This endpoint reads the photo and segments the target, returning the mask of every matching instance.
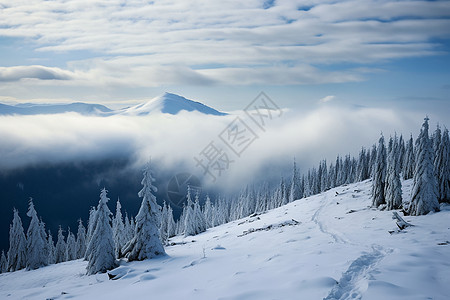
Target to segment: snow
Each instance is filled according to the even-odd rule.
[[[260,215],[249,217],[216,227],[196,236],[176,237],[170,240],[173,246],[166,247],[166,256],[140,262],[121,262],[121,266],[109,273],[115,275],[115,280],[109,280],[107,274],[85,275],[86,261],[79,260],[53,265],[30,271],[23,270],[11,273],[0,274],[0,299],[145,299],[149,297],[164,299],[405,299],[448,299],[450,294],[450,227],[450,205],[441,205],[442,212],[414,217],[404,217],[405,221],[414,225],[399,232],[390,212],[371,209],[371,181],[366,181],[339,187],[315,196],[295,201],[287,205]],[[410,199],[411,180],[402,183],[404,200]]]

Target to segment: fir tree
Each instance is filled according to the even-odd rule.
[[[87,274],[103,273],[115,267],[115,250],[112,229],[110,223],[110,219],[111,213],[107,205],[109,199],[107,196],[107,192],[105,188],[103,188],[100,195],[99,203],[97,208],[95,228],[87,248],[87,252],[89,253],[87,269]]]
[[[405,180],[413,178],[414,171],[415,165],[414,143],[414,142],[412,136],[409,139],[406,144],[405,153],[403,161],[403,167],[402,169],[403,177]]]
[[[450,202],[450,148],[449,133],[447,129],[445,128],[439,145],[436,154],[434,164],[435,168],[435,172],[437,176],[438,188],[438,198],[439,202]]]
[[[7,272],[7,260],[5,255],[4,250],[2,250],[0,262],[0,273],[4,273]]]
[[[48,238],[47,242],[48,246],[48,264],[55,264],[56,262],[56,250],[52,235],[49,229],[48,234]]]
[[[113,236],[115,245],[115,254],[118,259],[121,256],[120,251],[123,246],[127,241],[125,241],[125,227],[123,221],[121,210],[121,206],[120,199],[118,199],[116,205],[116,214],[113,220],[113,224],[112,228],[113,232]]]
[[[133,239],[126,244],[123,249],[124,256],[130,261],[137,260],[142,260],[154,257],[160,255],[165,255],[165,252],[159,236],[159,207],[156,202],[156,198],[153,193],[156,193],[157,190],[153,183],[155,181],[151,169],[149,162],[144,170],[144,177],[142,181],[143,189],[137,194],[143,198],[140,209],[136,218],[135,232]]]
[[[79,219],[78,229],[77,233],[76,248],[76,258],[78,259],[83,258],[85,257],[86,249],[86,230],[81,219]]]
[[[385,191],[386,205],[388,210],[391,210],[400,208],[402,204],[402,191],[400,177],[400,167],[398,161],[398,156],[399,146],[394,143],[391,136],[389,143],[389,149],[387,161],[387,171],[386,178]]]
[[[294,158],[293,167],[293,172],[291,182],[289,197],[289,202],[291,202],[293,201],[301,198],[299,184],[299,177],[295,159]]]
[[[58,235],[55,252],[55,257],[56,263],[60,263],[66,261],[66,243],[64,239],[63,231],[61,227],[62,226],[59,226]]]
[[[27,214],[31,219],[27,233],[27,270],[32,270],[44,266],[48,265],[48,261],[47,242],[46,237],[43,236],[41,231],[43,229],[37,215],[32,199],[30,197],[29,204],[29,208]],[[45,228],[44,233],[45,235]]]
[[[186,237],[190,235],[195,235],[196,231],[195,216],[193,208],[193,203],[191,197],[191,190],[190,186],[188,186],[186,199],[187,197],[187,204],[184,208],[184,219],[184,236]]]
[[[379,140],[374,168],[373,168],[372,191],[372,206],[377,207],[385,203],[385,197],[384,190],[386,178],[386,149],[384,143],[384,139],[383,134]]]
[[[19,214],[17,209],[13,209],[13,221],[10,227],[9,238],[10,243],[10,247],[8,253],[8,271],[12,271],[11,272],[22,269],[26,267],[27,260],[26,256],[27,252],[27,243],[22,224]]]
[[[206,227],[209,228],[215,227],[214,226],[214,208],[211,202],[209,195],[206,195],[206,198],[204,207],[203,212],[204,210],[204,216],[206,223]]]
[[[68,229],[68,233],[66,245],[66,261],[69,261],[77,259],[76,244],[76,239],[74,235],[70,230],[70,226]]]
[[[416,142],[417,145],[415,158],[416,162],[413,180],[413,187],[410,205],[408,211],[410,215],[423,215],[433,211],[439,211],[439,206],[437,188],[437,184],[434,172],[433,157],[433,147],[428,135],[429,126],[428,123],[428,117],[426,117],[419,136]]]

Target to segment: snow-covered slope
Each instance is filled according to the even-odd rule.
[[[443,212],[417,217],[405,217],[407,221],[415,225],[401,232],[388,233],[397,229],[391,212],[370,209],[370,180],[360,183],[339,187],[318,195],[299,200],[269,212],[219,226],[197,236],[183,238],[178,236],[171,241],[176,244],[166,248],[167,256],[142,262],[124,263],[110,273],[116,274],[117,280],[109,280],[106,274],[85,276],[86,262],[79,260],[46,267],[32,271],[20,271],[0,275],[0,299],[184,299],[404,299],[449,299],[450,291],[450,218],[450,206],[443,206]],[[404,184],[404,196],[408,197],[412,182],[407,180]]]
[[[98,104],[77,103],[65,104],[56,104],[52,105],[48,104],[32,104],[28,103],[26,104],[21,104],[13,106],[4,104],[0,104],[0,115],[27,115],[50,114],[57,114],[69,112],[76,112],[80,114],[87,115],[97,115],[108,114],[113,111],[105,106]]]
[[[121,111],[122,114],[131,115],[146,115],[157,112],[171,114],[175,115],[176,114],[183,110],[188,111],[196,111],[204,114],[215,115],[225,115],[225,114],[205,105],[201,103],[190,100],[178,95],[169,93],[165,93],[164,95],[156,97],[149,101],[145,103],[141,104],[128,108]]]

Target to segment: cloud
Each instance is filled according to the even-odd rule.
[[[35,65],[30,66],[26,66],[4,67],[0,67],[0,81],[18,81],[24,79],[52,80],[69,80],[73,78],[71,72],[57,68],[52,68],[43,66]]]
[[[257,126],[241,112],[239,116],[255,133],[257,137],[240,156],[235,155],[219,136],[238,115],[230,115],[220,117],[184,112],[177,115],[127,116],[96,117],[79,115],[74,113],[40,116],[0,116],[0,169],[5,170],[41,163],[55,163],[121,157],[131,157],[136,166],[140,166],[151,156],[153,161],[167,170],[192,172],[204,179],[206,184],[213,184],[211,178],[203,173],[203,169],[197,165],[193,157],[199,157],[207,145],[212,142],[228,154],[232,162],[227,170],[218,177],[217,185],[230,188],[240,188],[242,183],[260,179],[269,173],[262,170],[269,165],[290,166],[294,156],[302,170],[315,165],[323,158],[333,162],[337,154],[357,153],[361,146],[369,147],[378,139],[381,130],[387,135],[395,132],[407,135],[418,132],[423,116],[408,112],[386,109],[364,108],[347,108],[322,106],[315,110],[305,113],[290,111],[284,112],[281,117],[268,121],[264,131]],[[277,177],[282,174],[277,172],[268,172]]]
[[[335,99],[335,96],[333,95],[328,95],[330,96],[326,96],[320,99],[319,102],[324,103],[329,102]]]
[[[23,38],[27,43],[22,45],[47,54],[84,53],[78,61],[66,60],[57,68],[17,66],[13,68],[28,68],[20,74],[3,75],[3,80],[13,81],[24,78],[65,80],[56,84],[81,85],[97,85],[159,86],[181,84],[273,84],[301,84],[363,81],[363,73],[356,68],[346,67],[346,63],[365,65],[395,59],[439,54],[441,50],[438,40],[449,38],[450,8],[446,1],[416,1],[412,2],[396,1],[308,1],[308,9],[300,9],[300,5],[294,1],[229,1],[225,3],[197,1],[186,3],[182,1],[149,2],[135,1],[58,1],[30,2],[6,1],[0,11],[0,36]],[[337,69],[329,68],[330,65],[340,65]]]

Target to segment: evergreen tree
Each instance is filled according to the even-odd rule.
[[[87,248],[87,253],[89,253],[87,269],[87,274],[103,273],[115,267],[115,250],[112,229],[110,223],[110,219],[111,213],[107,205],[109,199],[107,196],[107,192],[104,187],[101,191],[99,203],[97,208],[95,228]]]
[[[385,191],[386,205],[388,210],[391,210],[400,208],[402,204],[402,191],[400,177],[400,167],[398,161],[398,156],[399,146],[394,143],[391,136],[389,143],[389,147],[387,162],[387,169],[386,178]]]
[[[157,191],[156,187],[152,184],[155,180],[150,167],[150,163],[148,163],[144,171],[144,177],[142,181],[143,188],[138,195],[143,198],[140,209],[136,218],[136,222],[135,231],[133,239],[126,244],[123,249],[124,256],[130,261],[137,260],[142,260],[165,254],[165,252],[159,236],[159,215],[159,207],[156,202],[156,198],[153,193]]]
[[[203,212],[204,210],[204,216],[206,223],[206,227],[209,228],[215,227],[214,226],[214,208],[211,202],[209,195],[206,195],[206,198],[204,207]]]
[[[7,260],[5,255],[4,250],[2,250],[0,262],[0,273],[4,273],[7,272]]]
[[[373,175],[375,163],[376,162],[377,150],[375,143],[372,147],[370,157],[369,164],[368,175],[372,177]]]
[[[68,229],[68,234],[67,238],[65,256],[65,260],[68,261],[74,260],[77,258],[76,245],[76,239],[74,235],[70,230],[70,226]]]
[[[439,211],[439,204],[438,199],[437,184],[434,172],[433,157],[433,147],[428,135],[429,126],[428,123],[428,117],[426,117],[418,138],[416,141],[416,154],[415,158],[416,162],[413,180],[413,185],[411,201],[408,211],[410,215],[423,215],[428,213],[431,211]]]
[[[191,190],[190,186],[188,186],[187,193],[187,204],[184,208],[184,236],[186,237],[192,235],[196,235],[197,233],[196,231],[195,216],[193,208],[193,203],[191,197]]]
[[[295,159],[294,158],[293,167],[293,172],[291,182],[289,197],[289,202],[291,202],[293,201],[301,198],[299,184],[299,177],[298,173]]]
[[[437,150],[434,163],[435,169],[435,173],[437,174],[438,190],[438,198],[439,202],[450,202],[450,149],[449,132],[445,127],[440,144]]]
[[[56,262],[56,250],[52,235],[49,229],[48,234],[48,241],[47,239],[48,247],[48,264],[55,264]]]
[[[404,143],[403,137],[401,134],[398,143],[398,155],[397,155],[399,170],[402,171],[403,169],[403,164],[406,150],[405,145],[405,141]]]
[[[357,180],[359,181],[363,181],[369,178],[368,168],[368,164],[367,160],[366,151],[364,148],[362,148],[359,155],[358,167],[358,171]]]
[[[27,252],[27,243],[22,224],[22,222],[17,209],[13,209],[13,219],[9,234],[10,247],[8,253],[8,271],[12,271],[11,272],[22,269],[26,267],[27,260],[26,256]]]
[[[197,234],[202,232],[206,231],[206,220],[205,220],[203,212],[202,213],[200,203],[199,196],[199,192],[196,193],[196,194],[194,206],[194,213],[196,221],[195,222],[197,225]]]
[[[91,238],[93,233],[95,229],[96,219],[96,208],[92,206],[89,212],[89,217],[87,225],[86,244],[86,245],[90,242],[90,238]]]
[[[161,242],[164,244],[162,245],[167,245],[168,241],[168,211],[166,202],[164,201],[162,209],[161,217],[161,221],[160,228],[159,227]]]
[[[77,233],[76,248],[76,258],[78,259],[83,258],[85,257],[86,249],[86,230],[81,219],[79,219],[78,229]]]
[[[175,222],[173,216],[173,211],[169,204],[167,208],[167,230],[168,238],[175,236],[175,231],[176,227]]]
[[[32,199],[30,197],[29,204],[29,210],[28,208],[27,216],[31,218],[27,233],[27,270],[33,270],[48,264],[48,260],[47,243],[46,237],[43,237],[41,230],[43,229],[37,215]]]
[[[62,226],[59,226],[58,235],[55,252],[55,257],[56,263],[60,263],[66,261],[66,243],[64,239],[63,231],[61,227]]]
[[[384,139],[383,135],[381,135],[377,149],[375,164],[373,169],[372,190],[372,206],[377,207],[385,203],[385,197],[384,190],[386,178],[386,149],[384,143]]]
[[[408,141],[407,141],[406,145],[404,158],[403,163],[403,170],[402,168],[403,177],[405,180],[413,178],[415,163],[414,142],[412,137],[412,135]]]
[[[118,199],[116,205],[116,214],[113,220],[112,231],[113,229],[113,235],[115,246],[115,254],[118,259],[121,256],[120,251],[123,246],[127,241],[125,239],[125,224],[124,226],[121,210],[121,206],[120,199]]]

